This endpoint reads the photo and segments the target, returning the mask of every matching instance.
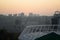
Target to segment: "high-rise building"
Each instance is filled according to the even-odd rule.
[[[18,16],[24,16],[24,15],[23,11],[22,13],[19,13]]]
[[[55,13],[52,19],[51,18],[52,24],[53,25],[60,25],[60,11],[55,11]],[[54,28],[56,31],[58,27],[59,29],[60,27],[56,26],[54,26]],[[52,25],[51,29],[53,27]]]
[[[13,16],[17,16],[17,14],[13,14]]]
[[[54,17],[55,16],[60,16],[60,11],[55,11]]]
[[[55,11],[55,14],[60,14],[60,11]]]
[[[12,16],[12,14],[8,14],[8,16]]]
[[[33,16],[33,13],[29,13],[29,16]]]

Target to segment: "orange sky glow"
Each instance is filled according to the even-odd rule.
[[[36,13],[34,14],[47,15],[52,15],[54,11],[59,10],[60,10],[60,0],[0,0],[0,14],[4,14],[15,13],[13,14],[18,13],[16,14],[23,12],[27,15],[28,14],[30,13],[28,12]]]

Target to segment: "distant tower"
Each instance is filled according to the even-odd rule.
[[[60,14],[60,11],[55,11],[55,14]]]
[[[33,13],[29,13],[29,16],[33,16]]]
[[[8,14],[8,16],[12,16],[12,14]]]
[[[24,16],[24,13],[22,11],[19,15],[18,13],[18,16]]]
[[[17,16],[17,14],[13,14],[13,16]]]
[[[55,17],[60,16],[60,11],[55,11],[54,17],[55,15]]]

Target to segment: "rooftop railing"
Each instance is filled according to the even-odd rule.
[[[31,26],[27,26],[25,30],[26,31],[28,31],[26,33],[38,32],[43,32],[54,31],[60,31],[60,25],[29,25]]]

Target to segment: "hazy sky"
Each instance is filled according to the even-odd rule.
[[[24,12],[25,14],[29,14],[27,13],[31,12],[43,15],[50,15],[56,10],[60,10],[60,0],[0,0],[0,13],[4,13],[2,14],[6,13],[4,14],[13,13],[19,13]]]

